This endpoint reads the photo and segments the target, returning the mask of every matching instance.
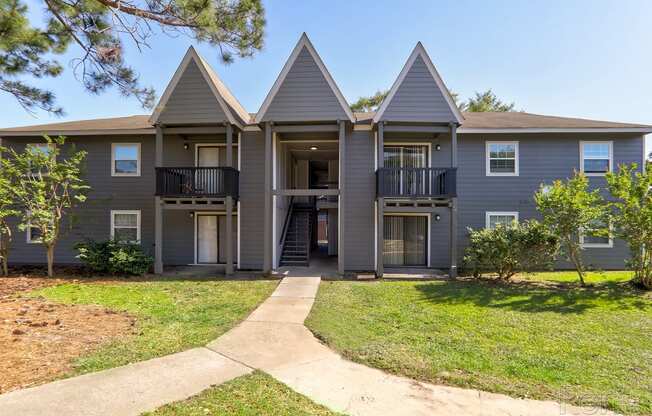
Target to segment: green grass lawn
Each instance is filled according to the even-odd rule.
[[[337,415],[326,408],[316,404],[304,396],[296,392],[262,372],[255,372],[249,375],[242,376],[224,384],[207,390],[196,396],[184,401],[170,404],[160,408],[153,412],[144,414],[150,416],[202,416],[206,415],[271,416],[310,415],[331,416]]]
[[[474,280],[421,282],[323,282],[307,324],[316,335],[350,359],[395,373],[422,380],[499,392],[521,397],[558,400],[583,405],[596,405],[631,414],[652,413],[652,294],[634,290],[628,283],[620,283],[624,274],[608,273],[601,284],[596,275],[588,279],[597,285],[587,289],[571,286],[559,288],[528,282],[508,284]],[[560,273],[528,276],[530,280],[568,281],[573,274]]]
[[[586,274],[585,279],[587,285],[611,283],[626,282],[633,278],[634,273],[630,271],[591,271]],[[533,281],[546,281],[560,283],[579,283],[579,279],[576,271],[562,271],[560,272],[540,272],[536,273],[519,275],[518,278]]]
[[[92,282],[76,284],[65,284],[46,288],[30,293],[34,296],[41,295],[48,299],[65,304],[88,304],[101,305],[114,310],[125,311],[135,316],[140,333],[114,341],[87,355],[80,357],[74,364],[74,374],[97,371],[168,354],[204,345],[230,329],[248,315],[254,308],[271,294],[278,282],[272,281],[159,280],[161,281]]]

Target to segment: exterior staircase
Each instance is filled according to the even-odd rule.
[[[290,220],[286,233],[280,261],[280,266],[308,266],[311,246],[311,236],[313,208],[309,206],[303,206],[299,204],[294,204]]]

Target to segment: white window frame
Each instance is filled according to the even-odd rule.
[[[113,240],[115,237],[115,214],[135,214],[137,217],[137,223],[136,227],[137,231],[137,241],[129,241],[132,243],[141,244],[141,210],[111,210],[110,215],[110,238]]]
[[[613,248],[613,242],[614,244],[613,235],[613,225],[611,222],[609,225],[609,239],[608,243],[585,243],[584,240],[585,237],[583,233],[580,233],[579,238],[581,248]]]
[[[490,217],[495,216],[513,216],[516,222],[520,221],[519,220],[519,212],[517,211],[513,211],[509,212],[505,211],[487,211],[485,214],[485,227],[486,229],[490,229]]]
[[[26,232],[26,243],[29,244],[42,244],[42,240],[40,239],[32,240],[31,235],[31,230],[33,227],[31,226],[31,222],[28,218]]]
[[[580,143],[580,171],[584,173],[587,176],[597,176],[595,177],[605,176],[607,172],[611,172],[613,171],[613,141],[602,140],[598,140],[588,141],[581,140]],[[584,144],[608,144],[609,152],[609,167],[608,171],[603,173],[585,173],[584,168]]]
[[[137,177],[141,176],[141,166],[142,162],[141,151],[141,143],[137,142],[132,143],[122,142],[117,142],[115,143],[111,143],[111,176],[116,177]],[[116,172],[115,167],[115,155],[116,146],[137,146],[137,169],[136,173],[122,173]]]
[[[485,154],[486,176],[499,176],[508,177],[519,176],[519,161],[520,157],[519,146],[519,141],[485,141]],[[490,163],[491,160],[490,155],[490,146],[495,144],[514,145],[515,147],[515,159],[514,172],[491,172]]]
[[[47,147],[51,149],[55,149],[56,147],[56,143],[41,142],[39,143],[27,143],[25,147],[25,150],[27,150],[31,147]],[[43,176],[48,176],[49,174],[48,172],[44,172],[40,174]],[[30,175],[34,176],[37,175],[33,173]]]

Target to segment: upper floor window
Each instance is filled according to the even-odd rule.
[[[141,157],[141,148],[140,143],[112,143],[111,172],[112,176],[140,176],[141,165],[140,161]]]
[[[580,155],[581,171],[583,172],[588,176],[602,176],[611,171],[613,163],[613,146],[611,141],[601,141],[597,142],[585,141],[580,141]]]
[[[141,234],[141,215],[140,210],[111,210],[111,238],[118,241],[136,243],[140,242]]]
[[[519,143],[516,141],[486,141],[486,176],[519,176]]]
[[[518,221],[519,212],[486,212],[486,228],[491,229],[495,228],[499,225],[506,226],[510,226],[514,221]]]
[[[55,143],[32,143],[26,145],[26,150],[33,152],[39,153],[46,157],[50,156],[54,149]],[[35,175],[39,173],[36,167],[31,168],[31,174]],[[40,172],[43,174],[47,174],[49,172]]]

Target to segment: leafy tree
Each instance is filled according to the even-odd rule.
[[[367,97],[360,97],[357,101],[350,105],[351,110],[357,112],[366,112],[375,111],[386,97],[389,91],[385,90],[383,91],[377,91],[374,95]]]
[[[197,41],[216,46],[225,62],[231,62],[234,54],[244,57],[250,56],[262,48],[265,22],[264,10],[260,0],[43,0],[46,22],[43,28],[30,23],[27,6],[20,0],[0,0],[0,90],[13,95],[24,108],[31,112],[38,108],[57,114],[63,114],[51,91],[34,86],[17,78],[22,76],[41,77],[55,77],[61,74],[63,66],[51,55],[63,53],[72,42],[81,50],[80,57],[71,62],[74,73],[88,91],[97,95],[114,85],[122,95],[136,97],[145,108],[151,108],[155,100],[155,91],[150,87],[143,87],[136,72],[126,62],[124,41],[132,43],[140,50],[149,46],[149,40],[155,33],[155,25],[164,33],[187,35]]]
[[[516,222],[508,226],[500,224],[496,228],[475,230],[469,228],[469,244],[465,251],[464,260],[464,265],[477,277],[484,273],[494,273],[502,280],[508,280],[517,273],[548,269],[550,269],[559,249],[559,245],[557,237],[551,234],[545,225],[535,220],[529,220],[520,223]]]
[[[652,173],[648,168],[643,172],[637,172],[638,167],[635,163],[628,166],[624,165],[620,166],[618,173],[608,173],[606,177],[609,190],[616,200],[611,205],[613,212],[612,218],[615,234],[628,243],[631,257],[628,261],[628,266],[634,270],[636,280],[648,289],[652,289],[652,194],[650,190],[652,186]]]
[[[584,277],[586,269],[582,257],[582,248],[578,237],[583,233],[598,236],[607,236],[609,232],[608,227],[608,208],[598,189],[589,192],[589,179],[582,173],[575,172],[573,178],[564,181],[558,180],[554,181],[552,185],[542,185],[534,198],[538,211],[542,214],[544,223],[559,240],[563,252],[576,269],[581,284],[585,285]]]
[[[491,89],[490,89],[482,93],[476,92],[474,97],[465,102],[460,105],[460,109],[463,111],[472,112],[509,112],[514,111],[515,104],[511,103],[507,104],[498,99]]]
[[[10,247],[12,239],[12,232],[8,220],[10,218],[18,215],[18,211],[15,209],[12,196],[12,190],[14,183],[6,173],[2,167],[5,163],[5,159],[0,159],[0,169],[2,169],[2,173],[0,176],[0,259],[2,266],[2,272],[4,276],[8,276],[8,260],[10,251]]]
[[[64,136],[53,139],[45,135],[50,151],[44,151],[37,147],[30,146],[22,152],[16,152],[13,148],[3,149],[8,161],[3,163],[3,172],[15,181],[15,186],[10,188],[13,197],[22,210],[19,227],[20,230],[34,229],[46,250],[48,270],[48,276],[53,276],[54,250],[62,232],[63,221],[73,208],[86,200],[86,193],[90,188],[82,178],[82,164],[86,156],[86,151],[77,151],[73,146],[65,159],[61,157],[61,148],[65,142]]]

